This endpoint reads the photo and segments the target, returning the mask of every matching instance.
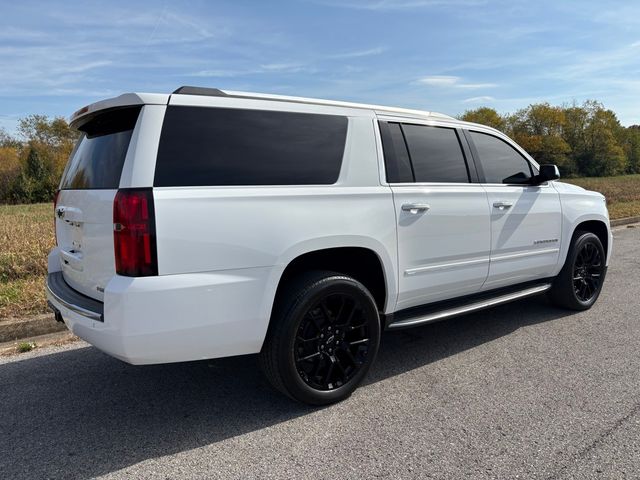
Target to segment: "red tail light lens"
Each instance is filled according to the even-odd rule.
[[[155,219],[152,189],[124,189],[117,192],[114,202],[113,218],[114,226],[114,242],[116,271],[119,275],[135,277],[158,275],[155,229]]]

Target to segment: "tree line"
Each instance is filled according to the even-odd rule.
[[[5,131],[0,129],[0,203],[24,203],[47,202],[52,200],[69,156],[79,135],[77,131],[71,128],[63,117],[52,118],[42,115],[30,115],[19,120],[16,135],[10,135]]]
[[[625,127],[621,125],[615,113],[596,101],[589,100],[580,105],[576,104],[553,106],[548,103],[536,103],[510,114],[502,115],[492,108],[484,107],[466,111],[460,118],[467,121],[484,124],[502,131],[511,137],[541,164],[556,164],[564,177],[596,177],[640,173],[640,125]]]
[[[492,108],[484,107],[466,111],[460,118],[464,120],[488,125],[504,132],[521,145],[541,164],[549,163],[558,165],[564,177],[587,176],[593,177],[640,173],[640,125],[622,126],[613,111],[606,109],[597,101],[589,100],[580,105],[575,104],[556,106],[545,103],[534,104],[510,114],[502,115]],[[63,117],[50,118],[43,115],[30,115],[19,120],[16,135],[10,135],[0,128],[0,203],[27,203],[51,201],[56,190],[67,160],[78,137],[78,132],[70,128]]]

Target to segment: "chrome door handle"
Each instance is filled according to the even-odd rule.
[[[505,210],[510,208],[514,205],[513,204],[512,202],[504,202],[500,201],[502,202],[494,202],[493,205],[494,208],[497,208],[501,210]]]
[[[403,212],[404,211],[407,211],[413,214],[416,214],[420,212],[424,212],[429,210],[430,209],[430,205],[426,204],[414,203],[410,203],[408,204],[403,204],[401,208]]]

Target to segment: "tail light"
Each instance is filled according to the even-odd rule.
[[[134,277],[158,275],[156,244],[154,207],[152,189],[148,189],[123,189],[118,191],[114,201],[113,218],[116,273],[120,275]]]
[[[54,213],[53,220],[54,218],[53,224],[55,243],[56,247],[58,245],[57,238],[56,217],[57,219],[57,204],[60,191],[61,190],[56,190],[53,201],[53,209]]]

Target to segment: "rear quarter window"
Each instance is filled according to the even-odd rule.
[[[61,180],[60,189],[118,189],[123,166],[134,128],[142,106],[136,106],[101,112],[93,115],[78,128],[81,135],[69,159]]]
[[[183,106],[168,106],[164,120],[156,165],[154,186],[289,185],[332,184],[337,181],[340,171],[345,144],[348,120],[342,116],[272,111]]]

